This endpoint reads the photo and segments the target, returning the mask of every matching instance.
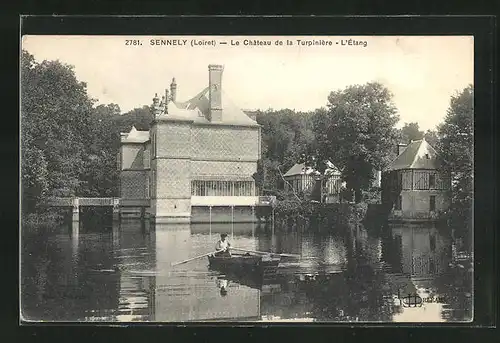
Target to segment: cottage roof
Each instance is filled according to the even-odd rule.
[[[302,175],[308,175],[314,172],[314,171],[312,168],[308,167],[306,167],[304,163],[299,163],[301,164],[296,164],[289,169],[284,175],[285,177],[289,176]]]
[[[284,177],[290,176],[301,175],[308,175],[312,173],[319,175],[319,172],[318,172],[313,169],[309,167],[306,167],[304,163],[297,163],[284,174]],[[329,175],[340,174],[340,173],[336,167],[329,161],[327,161],[326,164],[329,168],[325,170],[325,175]]]
[[[424,139],[412,141],[403,151],[391,164],[388,168],[388,170],[413,169],[438,169],[440,162],[439,156],[434,148]]]
[[[133,125],[129,133],[122,133],[121,142],[124,143],[143,143],[147,142],[150,138],[149,135],[149,131],[140,131],[135,128]]]

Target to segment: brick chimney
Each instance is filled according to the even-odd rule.
[[[177,85],[175,78],[173,78],[171,83],[170,86],[171,99],[174,103],[176,101],[176,97]]]
[[[398,155],[398,156],[406,149],[407,145],[408,144],[403,144],[401,143],[397,145],[397,151],[396,151]]]
[[[222,104],[221,93],[222,89],[221,85],[223,69],[223,65],[212,65],[212,64],[208,66],[209,72],[209,120],[214,122],[218,122],[222,121]]]

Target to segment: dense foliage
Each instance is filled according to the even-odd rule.
[[[22,206],[23,213],[36,213],[45,200],[51,197],[84,196],[118,196],[118,175],[116,160],[119,148],[120,132],[129,131],[134,124],[138,129],[147,130],[152,117],[149,107],[138,108],[122,115],[119,106],[115,104],[101,105],[96,106],[96,101],[87,94],[86,84],[77,80],[72,66],[63,64],[58,61],[44,61],[38,64],[29,53],[23,50],[21,60],[21,144]]]
[[[315,168],[320,171],[324,171],[325,167],[323,161],[327,160],[332,162],[341,172],[348,189],[354,191],[356,203],[362,201],[362,191],[369,188],[374,178],[374,170],[381,170],[395,157],[394,148],[397,142],[397,133],[395,126],[399,119],[396,108],[392,102],[392,95],[387,88],[378,83],[366,83],[368,84],[350,86],[343,90],[331,92],[328,98],[328,108],[317,110],[313,118],[313,130],[315,137],[314,142],[309,151],[309,156],[316,158],[312,161]]]
[[[403,127],[397,130],[398,134],[398,139],[399,143],[407,144],[415,140],[419,140],[425,137],[428,143],[430,143],[433,147],[437,148],[438,141],[437,132],[434,130],[428,130],[425,132],[420,130],[419,124],[415,122],[405,123]]]
[[[311,115],[310,113],[297,112],[287,109],[285,110],[270,110],[263,112],[259,110],[256,114],[256,120],[262,127],[262,155],[258,165],[258,171],[254,176],[258,188],[265,194],[270,194],[277,195],[278,191],[283,188],[284,182],[282,175],[286,173],[293,165],[299,161],[301,155],[305,153],[307,148],[313,142],[313,134],[310,121]]]
[[[457,229],[457,233],[465,237],[469,237],[472,229],[473,184],[474,166],[473,135],[474,113],[474,90],[472,86],[469,86],[460,93],[455,95],[451,98],[450,105],[444,121],[438,128],[439,136],[439,140],[438,149],[445,163],[443,167],[452,175],[452,204],[449,212],[450,218],[450,224]]]
[[[405,123],[403,127],[399,130],[398,135],[399,133],[399,142],[402,143],[407,144],[414,140],[419,140],[420,138],[421,140],[424,135],[424,131],[420,131],[419,124],[415,122],[411,122],[409,123]]]
[[[92,120],[93,107],[93,100],[88,97],[85,83],[77,81],[72,68],[57,61],[44,61],[40,63],[35,62],[33,56],[23,51],[21,62],[21,125],[23,208],[30,212],[34,211],[45,196],[69,196],[83,191],[84,187],[81,177],[89,157],[89,150],[95,126]]]

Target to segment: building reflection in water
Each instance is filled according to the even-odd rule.
[[[161,322],[228,320],[254,320],[259,317],[260,309],[260,290],[227,281],[226,294],[222,295],[217,279],[220,275],[208,271],[208,258],[203,258],[171,268],[170,263],[185,260],[195,256],[210,252],[218,239],[217,234],[227,231],[228,227],[224,225],[213,226],[212,236],[199,233],[193,235],[189,224],[167,225],[156,225],[156,253],[157,267],[154,316],[156,321]],[[233,245],[251,249],[255,249],[255,240],[250,237],[235,235],[232,241]]]
[[[391,229],[393,236],[400,236],[397,240],[401,242],[400,248],[402,252],[402,269],[403,273],[408,274],[416,278],[420,278],[431,277],[443,273],[448,265],[450,256],[451,249],[450,240],[442,236],[434,226],[428,226],[406,225],[403,227],[394,227]]]
[[[451,243],[449,238],[433,227],[405,225],[375,232],[360,226],[331,232],[299,232],[291,230],[260,230],[251,223],[154,225],[143,229],[139,221],[123,221],[106,232],[91,233],[83,229],[77,235],[73,232],[57,235],[26,249],[37,253],[23,255],[23,313],[30,318],[49,320],[88,320],[173,322],[198,321],[316,320],[321,321],[420,321],[463,320],[471,317],[471,287],[467,266],[451,268]],[[173,267],[171,264],[213,251],[216,242],[220,237],[220,233],[229,233],[232,246],[252,250],[282,252],[302,255],[301,259],[283,258],[277,272],[260,280],[210,271],[206,257]],[[402,294],[416,293],[423,298],[442,296],[438,301],[424,304],[424,308],[402,308],[383,300],[398,295],[398,289]]]
[[[394,319],[395,321],[416,322],[440,322],[444,321],[443,315],[445,299],[437,295],[443,292],[448,292],[442,286],[443,279],[449,276],[451,257],[451,239],[441,232],[434,226],[428,225],[406,224],[402,226],[393,226],[391,230],[394,244],[390,247],[397,250],[393,255],[400,257],[400,265],[394,265],[393,281],[398,284],[397,288],[402,295],[415,294],[422,298],[424,303],[420,306],[401,309]],[[431,299],[440,298],[438,302]],[[395,262],[394,258],[391,262]]]
[[[116,247],[113,252],[116,261],[115,265],[118,270],[120,275],[119,290],[119,303],[115,319],[118,321],[130,322],[135,321],[148,321],[152,320],[150,315],[154,314],[154,292],[156,280],[155,276],[156,262],[156,257],[154,252],[156,248],[156,238],[154,234],[145,234],[139,230],[143,224],[138,220],[129,220],[121,222],[120,230],[113,232],[113,245]]]

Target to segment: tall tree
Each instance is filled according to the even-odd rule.
[[[378,83],[366,83],[368,84],[350,86],[343,90],[331,92],[328,98],[328,108],[316,111],[313,120],[313,130],[316,138],[308,154],[315,156],[314,167],[319,171],[323,173],[326,167],[323,161],[328,160],[340,169],[348,189],[354,191],[356,203],[362,200],[362,190],[368,188],[374,178],[373,169],[380,170],[390,162],[392,152],[397,140],[397,132],[394,127],[399,119],[396,109],[392,101],[392,95],[387,88]]]
[[[436,149],[438,148],[438,144],[439,140],[438,133],[436,130],[430,130],[430,129],[426,131],[424,135],[425,140],[433,147]]]
[[[281,175],[299,161],[300,157],[306,150],[308,145],[312,142],[313,138],[310,122],[311,113],[296,112],[288,109],[281,110],[269,110],[264,112],[260,111],[256,111],[256,119],[262,128],[262,155],[259,163],[257,172],[254,176],[257,186],[263,191],[267,193],[275,193],[282,188],[283,182]]]
[[[105,197],[118,195],[118,171],[116,165],[120,142],[119,128],[116,124],[116,120],[120,115],[121,111],[117,104],[109,104],[107,105],[100,105],[95,108],[92,118],[92,124],[87,144],[88,152],[84,157],[84,172],[80,175],[81,187],[81,194],[85,196],[101,196]]]
[[[122,115],[117,117],[115,115],[115,120],[119,127],[121,132],[128,132],[134,124],[137,130],[149,130],[152,119],[153,121],[153,116],[150,106],[145,105],[139,108],[135,108],[128,112]]]
[[[23,199],[34,202],[30,204],[28,211],[34,211],[33,206],[46,196],[67,196],[75,194],[79,188],[79,178],[83,168],[83,156],[86,152],[86,144],[90,131],[93,100],[87,95],[86,84],[77,80],[71,66],[62,64],[58,61],[44,61],[38,64],[29,53],[23,50],[21,60],[21,126]]]
[[[443,123],[438,128],[440,137],[438,147],[442,157],[446,162],[444,167],[452,176],[452,204],[450,209],[451,221],[453,226],[458,229],[458,233],[470,236],[472,225],[473,178],[473,162],[474,158],[473,147],[473,134],[474,112],[473,102],[474,98],[474,89],[471,84],[461,92],[451,97],[450,105]]]
[[[415,122],[410,122],[412,123],[405,123],[400,132],[400,142],[403,143],[407,144],[414,140],[419,140],[423,138],[424,136],[424,132],[419,130],[419,124]]]

